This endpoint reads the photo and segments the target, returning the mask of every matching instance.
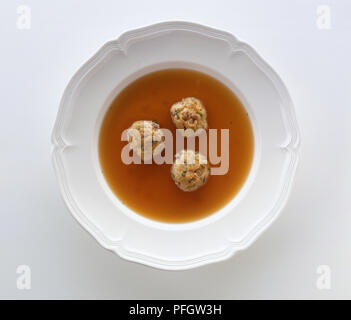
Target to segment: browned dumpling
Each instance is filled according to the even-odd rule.
[[[210,175],[210,167],[208,163],[204,163],[206,159],[203,155],[198,152],[194,152],[193,150],[183,150],[177,154],[174,164],[172,165],[171,172],[172,178],[177,186],[182,190],[187,192],[196,190],[202,186],[206,183]]]
[[[195,131],[201,128],[206,130],[208,128],[207,119],[207,113],[206,109],[200,100],[193,97],[188,97],[177,103],[173,104],[170,110],[172,120],[175,125],[177,129],[191,129]]]
[[[130,143],[130,147],[134,150],[139,157],[144,160],[151,159],[154,152],[157,147],[162,143],[163,139],[162,131],[160,128],[159,124],[154,121],[139,120],[133,123],[129,129],[135,129],[133,130],[128,130],[128,138]]]

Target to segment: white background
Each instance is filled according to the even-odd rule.
[[[18,1],[2,0],[0,6],[0,143],[0,298],[36,299],[41,298],[173,299],[206,298],[238,299],[255,298],[300,298],[304,299],[351,298],[351,110],[351,41],[351,0],[307,0],[175,1],[136,1],[132,0],[90,1],[44,1],[34,0]],[[50,137],[62,93],[73,73],[108,40],[114,39],[127,30],[167,20],[182,20],[195,22],[231,32],[240,39],[249,43],[278,73],[286,84],[294,101],[302,138],[301,158],[291,196],[286,207],[276,222],[247,250],[227,261],[188,271],[174,272],[161,271],[123,260],[100,246],[72,217],[61,198],[51,162],[51,148]],[[32,273],[32,290],[18,290],[16,286],[16,267],[22,264],[30,266]],[[17,5],[29,5],[32,14],[31,29],[19,30],[16,25]],[[319,290],[316,285],[318,265],[329,265],[331,269],[331,290]],[[319,5],[330,5],[331,30],[317,28],[317,9]]]

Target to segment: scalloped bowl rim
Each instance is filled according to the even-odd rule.
[[[164,270],[185,270],[216,262],[225,260],[231,257],[237,252],[245,249],[261,235],[273,222],[286,204],[292,186],[299,156],[300,136],[292,101],[284,84],[278,75],[256,52],[252,47],[243,42],[237,40],[232,34],[195,23],[177,21],[171,22],[162,22],[123,33],[118,39],[107,42],[84,64],[77,71],[67,85],[61,100],[58,113],[52,135],[52,142],[53,146],[52,155],[53,162],[61,193],[66,204],[72,214],[79,223],[105,248],[113,251],[124,259]],[[208,36],[225,40],[234,48],[240,47],[251,59],[254,64],[268,77],[281,97],[288,112],[291,127],[290,138],[284,147],[291,155],[291,161],[284,187],[277,202],[271,212],[250,231],[241,242],[232,242],[223,250],[214,252],[203,256],[179,261],[163,259],[126,250],[119,245],[119,241],[112,241],[106,238],[103,232],[88,220],[75,203],[67,187],[67,182],[61,164],[60,154],[68,144],[64,140],[61,134],[63,119],[62,114],[75,89],[84,77],[111,49],[116,48],[123,51],[127,50],[126,44],[134,38],[168,30],[183,30],[196,32]],[[191,221],[182,225],[191,225]],[[166,226],[166,223],[159,223]]]

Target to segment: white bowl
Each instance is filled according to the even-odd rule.
[[[287,201],[298,159],[299,135],[292,102],[284,85],[276,73],[258,55],[250,46],[237,40],[233,35],[193,23],[169,22],[154,25],[125,33],[116,40],[107,43],[86,63],[81,67],[71,80],[63,95],[52,137],[53,145],[53,160],[63,197],[69,209],[82,226],[92,234],[102,246],[115,252],[123,258],[158,268],[172,270],[188,269],[226,259],[251,244],[275,219]],[[248,178],[242,189],[229,204],[209,217],[191,223],[169,224],[150,220],[134,212],[122,204],[109,188],[101,172],[97,150],[98,134],[104,114],[115,96],[132,81],[149,72],[171,67],[191,68],[207,73],[225,83],[241,100],[248,112],[253,126],[255,141],[254,161]]]

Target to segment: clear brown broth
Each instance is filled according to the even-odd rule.
[[[167,69],[147,74],[137,79],[120,92],[110,106],[103,120],[99,138],[99,159],[104,176],[109,186],[117,197],[129,208],[145,217],[162,222],[173,223],[180,223],[189,222],[203,218],[213,213],[228,203],[238,192],[242,187],[249,173],[253,159],[254,147],[253,131],[249,117],[241,102],[231,90],[219,81],[208,75],[197,71],[185,69]],[[209,128],[218,129],[229,129],[230,146],[229,151],[229,172],[225,175],[210,176],[206,185],[193,192],[183,192],[173,182],[170,172],[171,164],[135,164],[125,165],[121,159],[121,151],[127,142],[121,140],[122,131],[138,120],[157,120],[161,127],[171,130],[175,139],[175,129],[170,117],[169,109],[173,103],[190,96],[200,99],[204,104],[207,110]],[[218,135],[218,154],[220,154],[220,135]]]

